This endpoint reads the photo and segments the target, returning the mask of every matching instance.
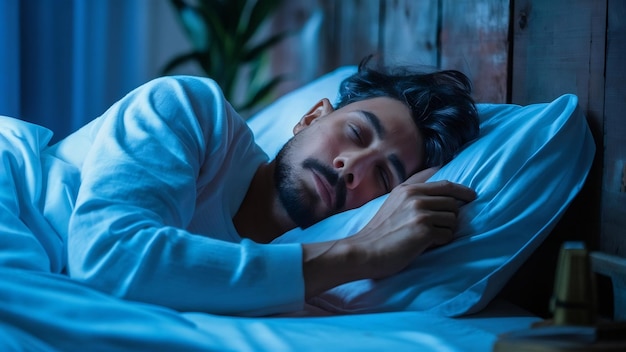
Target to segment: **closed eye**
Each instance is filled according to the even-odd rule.
[[[350,136],[358,145],[364,145],[364,141],[362,137],[360,129],[356,126],[352,124],[350,124],[349,126],[348,124]]]
[[[379,178],[386,192],[390,192],[391,190],[390,178],[389,175],[384,167],[378,167]]]

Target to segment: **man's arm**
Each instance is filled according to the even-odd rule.
[[[329,289],[344,283],[361,279],[377,279],[386,277],[402,270],[416,257],[428,248],[450,242],[456,229],[458,209],[461,204],[472,201],[476,196],[474,191],[462,185],[444,181],[429,183],[421,183],[423,176],[418,173],[393,190],[380,209],[368,224],[355,235],[341,240],[303,245],[303,270],[306,299],[315,296]]]
[[[68,232],[68,271],[71,276],[101,290],[126,299],[157,304],[182,311],[199,311],[222,314],[265,315],[301,309],[304,295],[301,267],[301,247],[297,244],[267,246],[244,240],[237,244],[209,237],[229,238],[225,233],[236,230],[220,226],[229,212],[220,212],[229,204],[220,204],[209,210],[196,208],[199,196],[207,196],[206,189],[224,190],[223,180],[218,176],[227,162],[235,160],[226,156],[254,143],[251,135],[237,132],[248,131],[243,120],[215,117],[235,113],[224,100],[216,84],[193,77],[171,78],[159,79],[137,89],[108,110],[94,136],[92,146],[86,154],[81,173],[81,184]],[[198,235],[188,231],[192,220],[219,224],[198,226]],[[251,153],[248,166],[267,158],[261,153]]]

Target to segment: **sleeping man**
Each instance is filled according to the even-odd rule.
[[[118,101],[100,117],[52,147],[41,151],[42,189],[36,209],[18,210],[2,203],[7,210],[2,224],[26,223],[39,241],[0,241],[0,251],[7,253],[19,246],[40,246],[50,262],[31,264],[22,257],[0,256],[0,265],[65,273],[95,288],[123,298],[162,305],[182,311],[199,311],[219,314],[264,315],[301,310],[307,299],[338,285],[359,279],[387,277],[401,270],[426,249],[452,241],[459,206],[476,198],[474,190],[451,182],[423,183],[437,168],[450,160],[467,142],[478,136],[478,120],[467,77],[455,70],[421,74],[364,65],[341,85],[337,107],[324,98],[311,108],[294,128],[294,136],[272,161],[255,143],[251,130],[224,99],[218,86],[210,79],[195,77],[164,77],[145,84]],[[272,240],[294,227],[307,227],[338,212],[352,209],[388,192],[392,192],[369,224],[353,236],[335,241],[305,244],[269,244]],[[57,235],[42,238],[47,229]]]

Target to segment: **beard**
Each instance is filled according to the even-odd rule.
[[[328,214],[316,215],[313,208],[314,200],[318,197],[303,186],[298,171],[290,160],[290,159],[297,135],[285,144],[276,157],[276,165],[274,177],[275,185],[280,201],[290,218],[298,227],[305,228],[309,227],[325,218],[338,212],[345,205],[347,189],[345,181],[341,178],[335,170],[325,165],[318,160],[313,158],[307,158],[302,163],[302,170],[315,170],[325,178],[335,191],[336,204],[334,205],[334,209],[329,209]]]

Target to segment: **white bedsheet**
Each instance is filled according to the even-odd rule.
[[[125,301],[103,294],[58,274],[12,269],[0,268],[0,350],[83,350],[98,351],[142,350],[281,351],[382,351],[490,351],[499,333],[526,328],[538,318],[517,312],[513,313],[508,307],[494,307],[478,316],[463,318],[448,318],[421,312],[404,312],[318,317],[286,317],[244,318],[219,316],[202,313],[181,313],[157,306]]]

